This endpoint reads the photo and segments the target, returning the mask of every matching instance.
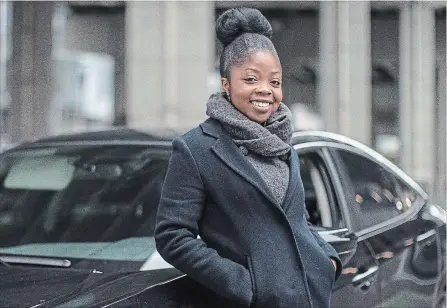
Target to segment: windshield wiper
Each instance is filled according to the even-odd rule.
[[[62,267],[67,268],[71,266],[71,261],[66,259],[60,259],[44,257],[24,256],[2,255],[0,257],[0,263],[7,265],[11,264],[32,265],[44,266],[57,267]]]
[[[0,264],[6,267],[10,267],[10,265],[2,260],[0,258]]]

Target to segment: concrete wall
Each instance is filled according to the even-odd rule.
[[[52,45],[51,24],[54,5],[50,2],[42,2],[37,5],[33,2],[14,2],[13,12],[12,47],[13,52],[10,64],[7,83],[11,97],[10,114],[10,134],[12,143],[24,140],[47,135],[50,131],[49,124],[49,114],[52,91],[52,65],[51,61]]]
[[[437,137],[435,140],[436,146],[435,164],[434,187],[434,201],[441,204],[447,200],[447,110],[446,87],[446,11],[445,10],[439,10],[436,19],[436,45],[437,77],[436,97],[437,101],[435,112],[437,116],[435,116],[435,125]]]
[[[213,53],[213,25],[214,7],[212,2],[128,2],[126,9],[126,85],[128,93],[127,102],[127,112],[130,126],[159,126],[190,127],[197,124],[205,118],[205,103],[208,95],[207,82],[212,69]]]

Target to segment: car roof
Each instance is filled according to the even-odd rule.
[[[7,150],[3,153],[19,151],[25,149],[42,148],[54,146],[78,146],[117,145],[152,145],[165,147],[170,147],[173,139],[186,131],[177,130],[170,128],[143,129],[138,129],[123,127],[116,127],[110,129],[53,136],[23,143]],[[428,197],[421,187],[413,180],[401,170],[381,155],[362,143],[353,139],[339,134],[323,131],[296,131],[292,137],[292,145],[297,146],[307,144],[336,144],[355,148],[382,163],[386,165],[421,193],[427,199]]]
[[[12,150],[19,150],[25,148],[43,147],[47,146],[68,145],[90,145],[110,144],[123,145],[131,143],[135,144],[156,143],[164,143],[168,144],[172,142],[173,138],[179,134],[177,131],[168,128],[164,129],[159,128],[146,131],[124,127],[117,127],[113,128],[95,131],[89,131],[67,134],[62,134],[41,138],[35,140],[24,142],[16,146]]]
[[[155,142],[170,143],[176,136],[181,135],[185,131],[168,128],[162,128],[140,129],[124,127],[113,128],[95,131],[89,131],[67,134],[63,134],[41,138],[34,140],[22,143],[16,146],[15,149],[35,147],[47,146],[64,143],[67,144],[89,143],[94,142],[98,144],[103,143],[103,144],[112,143],[118,144],[139,143],[143,144]],[[321,131],[300,131],[294,133],[292,138],[293,144],[300,144],[310,142],[332,142],[350,145],[355,141],[347,137],[338,134]]]

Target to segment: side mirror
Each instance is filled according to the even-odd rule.
[[[355,253],[357,249],[357,236],[345,228],[341,229],[331,230],[318,231],[319,235],[336,250],[342,262],[344,267],[349,261]]]

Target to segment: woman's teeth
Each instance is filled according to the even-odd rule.
[[[252,104],[258,107],[265,108],[267,108],[269,105],[269,103],[267,102],[251,101]]]

